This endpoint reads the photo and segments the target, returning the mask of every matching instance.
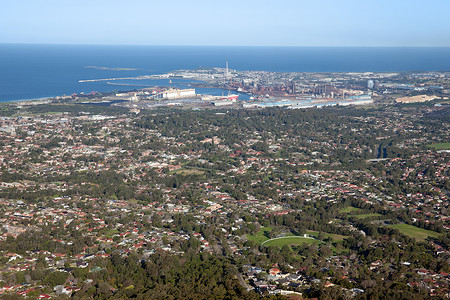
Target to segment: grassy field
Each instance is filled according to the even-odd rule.
[[[204,175],[205,172],[198,169],[187,169],[181,168],[183,169],[179,169],[171,172],[174,174],[179,174],[184,176],[193,175]]]
[[[442,234],[433,231],[427,230],[410,225],[406,224],[398,224],[394,225],[391,225],[387,227],[398,229],[401,233],[402,233],[413,238],[414,238],[419,241],[424,241],[428,236],[437,237],[441,235]]]
[[[321,242],[312,238],[308,238],[293,236],[289,236],[287,237],[276,238],[274,239],[268,240],[262,243],[262,245],[267,246],[276,246],[281,247],[285,245],[299,245],[305,243],[312,244],[316,244],[316,245],[320,243]]]
[[[259,244],[267,246],[272,245],[281,247],[284,245],[298,245],[303,243],[316,244],[320,244],[320,241],[312,238],[308,238],[297,236],[289,236],[271,239],[270,239],[263,234],[266,232],[270,232],[274,229],[271,227],[261,227],[258,233],[254,235],[247,235],[246,238]],[[339,235],[337,234],[323,233],[324,238],[331,238],[335,241],[341,241],[348,237],[348,236]],[[312,231],[308,230],[306,233],[317,238],[320,233],[316,231]]]
[[[362,219],[372,217],[379,217],[383,215],[376,213],[370,213],[366,214],[359,214],[354,216],[360,219]]]
[[[264,235],[265,232],[269,232],[273,230],[273,228],[271,227],[261,227],[259,231],[259,232],[254,235],[247,235],[247,239],[255,242],[259,244],[260,244],[270,239]]]
[[[450,143],[439,143],[435,144],[431,144],[427,145],[429,147],[435,148],[437,150],[450,150]]]
[[[332,234],[323,232],[324,239],[325,238],[329,238],[329,237],[335,241],[341,241],[349,237],[347,236],[336,234]],[[306,233],[317,238],[319,234],[319,233],[320,232],[316,231],[307,230]]]
[[[107,238],[112,238],[113,236],[114,235],[118,233],[119,233],[119,231],[114,229],[110,230],[105,233],[105,235]]]
[[[61,112],[52,112],[40,113],[22,112],[21,113],[20,111],[13,115],[13,117],[30,117],[35,116],[46,115],[61,114]]]
[[[353,215],[358,218],[361,219],[372,217],[378,217],[383,215],[376,213],[368,213],[364,214],[362,209],[357,208],[352,206],[348,206],[338,211],[341,213],[344,213]]]
[[[347,213],[347,214],[349,213],[361,211],[361,209],[351,206],[347,206],[349,207],[346,207],[342,209],[339,210],[340,213]]]

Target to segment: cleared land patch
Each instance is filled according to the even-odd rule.
[[[324,232],[322,233],[325,239],[328,238],[330,238],[335,241],[341,241],[349,237],[347,236],[336,234],[326,233]],[[320,232],[316,231],[307,230],[306,233],[317,238],[318,238],[319,234],[319,233]]]
[[[266,241],[261,244],[263,246],[276,246],[281,247],[285,245],[298,245],[306,243],[311,244],[320,244],[320,241],[317,240],[313,238],[308,238],[296,236],[286,236],[288,237],[283,237],[271,239]]]
[[[389,225],[388,227],[397,229],[402,233],[413,238],[414,238],[419,241],[423,241],[429,236],[435,237],[439,237],[441,234],[436,232],[416,227],[411,225],[405,224],[397,224],[395,225]]]
[[[189,169],[181,168],[183,169],[179,169],[172,172],[175,174],[178,174],[186,176],[191,175],[204,175],[205,172],[201,170],[197,169]]]
[[[360,219],[362,219],[372,217],[379,217],[383,215],[376,213],[363,213],[363,211],[362,209],[351,206],[349,206],[339,210],[340,213],[345,213],[349,215],[354,216]]]
[[[383,215],[376,213],[370,213],[366,214],[358,214],[354,216],[360,219],[362,219],[372,217],[379,217]]]
[[[269,233],[274,229],[271,227],[261,227],[258,233],[257,233],[253,235],[246,235],[247,239],[255,242],[259,244],[260,244],[270,239],[268,237],[264,235],[266,232]]]
[[[432,144],[426,145],[429,147],[435,148],[437,150],[450,150],[450,143],[435,143],[437,144]]]
[[[344,208],[343,208],[338,211],[341,213],[345,213],[349,214],[347,213],[357,212],[361,211],[361,209],[351,206],[349,206]]]

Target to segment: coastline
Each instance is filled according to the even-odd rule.
[[[21,105],[19,104],[27,105],[26,102],[35,102],[32,104],[42,104],[40,103],[34,103],[37,102],[51,101],[60,96],[48,96],[50,97],[34,98],[28,99],[12,100],[0,101],[0,105],[12,104]]]
[[[389,47],[385,48],[319,47],[230,47],[136,46],[50,45],[22,44],[0,44],[0,56],[7,58],[0,61],[0,103],[40,100],[58,95],[97,91],[113,91],[120,88],[101,81],[78,82],[82,80],[93,80],[105,78],[138,77],[144,73],[149,75],[166,73],[175,70],[194,70],[200,67],[223,67],[228,59],[230,68],[243,71],[260,70],[260,72],[334,73],[365,72],[409,72],[416,71],[450,70],[450,53],[447,48],[408,48]]]

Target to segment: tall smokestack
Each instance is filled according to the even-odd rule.
[[[226,62],[226,71],[225,74],[227,78],[228,76],[228,59]]]

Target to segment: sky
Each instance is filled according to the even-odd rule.
[[[450,23],[447,18],[450,8],[450,0],[286,0],[168,0],[164,1],[142,0],[1,0],[0,4],[0,43],[100,44],[167,45],[257,46],[387,46],[450,47]]]

